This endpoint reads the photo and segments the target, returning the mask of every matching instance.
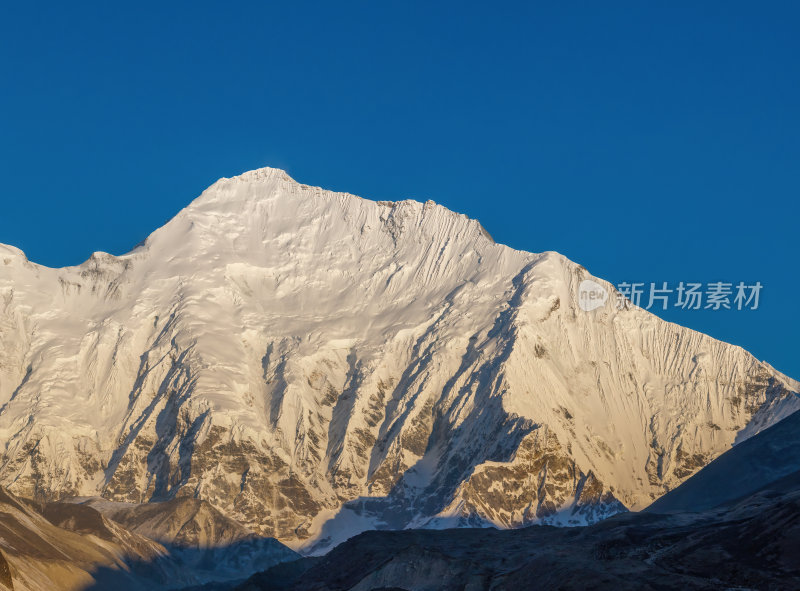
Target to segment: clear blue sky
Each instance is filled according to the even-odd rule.
[[[197,3],[5,3],[0,14],[0,164],[2,209],[0,241],[21,247],[33,261],[53,267],[81,263],[94,250],[125,253],[218,178],[265,165],[283,167],[299,181],[379,199],[429,198],[480,220],[498,241],[529,251],[558,250],[609,281],[761,281],[764,285],[758,311],[711,312],[672,310],[664,317],[742,346],[799,379],[800,290],[797,206],[800,184],[800,3],[680,2],[492,3],[376,2]]]

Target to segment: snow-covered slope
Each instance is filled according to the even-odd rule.
[[[0,482],[20,494],[40,498],[99,495],[114,501],[140,502],[189,495],[208,500],[232,518],[296,548],[319,549],[364,528],[472,524],[584,523],[627,508],[641,509],[731,446],[797,408],[800,386],[741,349],[664,321],[638,308],[616,311],[613,294],[605,307],[586,313],[576,305],[577,285],[591,274],[557,253],[531,254],[496,244],[477,222],[430,202],[375,202],[298,184],[280,170],[262,169],[219,181],[131,253],[119,257],[97,252],[81,266],[51,270],[31,263],[14,247],[0,246],[0,436],[3,443]]]

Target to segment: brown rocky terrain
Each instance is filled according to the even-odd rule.
[[[19,498],[0,487],[0,590],[31,591],[67,591],[112,589],[116,591],[164,591],[217,580],[232,581],[239,580],[260,569],[269,568],[278,561],[296,558],[296,554],[273,539],[260,538],[239,524],[225,517],[206,502],[188,498],[140,506],[123,506],[94,499],[81,503],[54,502],[46,503]]]

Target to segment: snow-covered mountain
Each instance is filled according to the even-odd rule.
[[[16,248],[0,245],[0,439],[3,443],[0,482],[18,494],[43,499],[98,495],[113,501],[140,502],[192,495],[208,501],[235,520],[294,547],[316,552],[364,528],[468,524],[587,523],[623,509],[642,509],[730,447],[799,408],[800,385],[739,348],[662,320],[636,307],[617,311],[613,295],[605,306],[587,313],[576,305],[579,282],[593,278],[613,293],[613,287],[556,253],[531,254],[494,243],[479,223],[431,202],[378,202],[298,184],[280,170],[262,169],[217,182],[131,253],[118,257],[98,252],[80,266],[52,270],[32,263]]]

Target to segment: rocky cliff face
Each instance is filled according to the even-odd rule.
[[[0,246],[0,433],[3,443],[0,482],[23,495],[41,499],[98,495],[113,501],[140,502],[186,496],[205,499],[248,527],[298,548],[320,550],[365,528],[468,524],[587,523],[626,508],[641,509],[730,447],[797,408],[799,385],[741,349],[664,321],[634,307],[618,311],[612,303],[588,313],[577,307],[577,287],[590,273],[556,253],[531,254],[495,244],[478,223],[430,202],[376,202],[298,184],[281,171],[264,169],[217,182],[137,249],[120,258],[97,252],[81,266],[58,269],[36,266],[14,247]]]

